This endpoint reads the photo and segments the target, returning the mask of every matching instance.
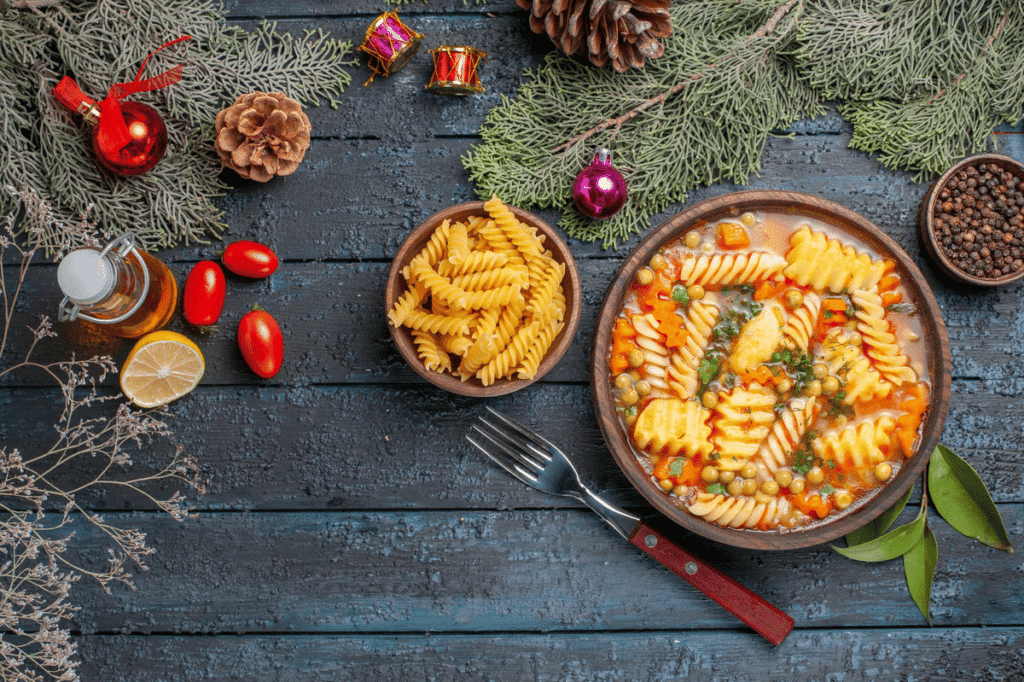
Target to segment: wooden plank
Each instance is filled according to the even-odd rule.
[[[478,198],[460,161],[474,143],[473,139],[435,139],[391,144],[377,140],[329,140],[313,143],[297,174],[264,185],[244,184],[231,191],[224,203],[231,227],[227,239],[255,239],[273,245],[284,260],[390,259],[413,227],[433,213],[457,203]],[[866,216],[889,234],[927,271],[916,234],[916,212],[926,187],[909,182],[909,175],[884,170],[875,160],[846,148],[849,135],[799,135],[792,139],[772,138],[768,143],[760,176],[751,178],[747,186],[720,184],[691,191],[687,204],[742,189],[786,189],[828,198]],[[600,245],[571,242],[575,258],[618,258],[640,240],[639,234],[620,246],[620,252],[601,250]],[[165,257],[175,260],[196,260],[208,257],[223,246],[217,244],[172,250]],[[682,208],[680,204],[651,219],[654,226]],[[537,211],[541,217],[555,226],[559,217],[552,211]]]
[[[83,679],[119,682],[142,679],[164,682],[194,682],[198,680],[243,680],[247,682],[269,682],[296,678],[308,682],[389,682],[395,680],[486,680],[516,682],[524,680],[644,680],[648,682],[675,682],[681,679],[714,679],[723,682],[744,682],[753,678],[767,682],[791,682],[795,680],[841,680],[845,682],[874,682],[878,680],[927,680],[931,682],[959,682],[966,679],[1015,680],[1024,678],[1024,636],[1014,628],[943,628],[905,630],[887,629],[831,632],[795,631],[780,647],[773,647],[746,633],[673,630],[649,633],[614,633],[442,635],[210,636],[185,637],[85,636],[77,638]]]
[[[391,3],[392,7],[387,7],[378,0],[347,0],[343,3],[324,0],[228,0],[223,4],[229,18],[246,17],[311,17],[315,18],[343,16],[349,16],[368,26],[371,20],[387,9],[397,10],[401,16],[418,18],[425,15],[512,14],[526,16],[526,12],[520,9],[514,0],[434,0],[428,3],[423,2]]]
[[[389,262],[337,263],[285,263],[270,279],[252,281],[230,276],[225,311],[216,334],[200,336],[177,315],[169,327],[196,339],[208,361],[204,385],[296,385],[383,382],[426,384],[403,361],[391,342],[383,306],[383,294]],[[947,324],[955,378],[1006,381],[1024,376],[1019,358],[1024,354],[1024,284],[976,292],[960,292],[935,282],[933,287]],[[582,259],[578,264],[584,293],[581,319],[575,342],[558,366],[545,379],[549,381],[587,382],[592,330],[600,301],[619,263],[608,259]],[[285,362],[280,374],[269,382],[258,380],[243,363],[234,338],[239,319],[257,302],[276,317],[285,335]],[[21,357],[31,340],[24,327],[36,323],[43,312],[54,317],[60,297],[53,266],[32,267],[14,323],[7,358]],[[55,323],[60,337],[41,344],[37,354],[40,361],[65,360],[70,349],[85,358],[97,352],[110,353],[119,361],[125,359],[131,343],[118,339],[83,339],[75,334],[76,327]],[[40,385],[45,378],[39,373],[0,378],[0,385]],[[182,283],[191,265],[177,262],[172,269]],[[1016,393],[1020,388],[1012,382],[1006,390]]]
[[[580,510],[401,512],[384,500],[385,511],[234,514],[206,513],[179,526],[164,515],[105,514],[107,522],[140,528],[156,550],[148,571],[136,576],[137,591],[119,589],[107,596],[97,585],[82,582],[74,589],[74,601],[83,608],[74,628],[86,633],[294,632],[325,633],[519,632],[743,629],[742,625],[714,603],[621,539],[592,512]],[[907,593],[901,561],[867,565],[845,559],[826,546],[780,553],[736,549],[696,538],[676,529],[664,528],[688,548],[793,616],[799,628],[921,627],[924,621]],[[970,542],[933,515],[931,523],[939,545],[939,558],[932,603],[933,622],[940,626],[1024,626],[1024,598],[1015,579],[1019,562],[1014,556]],[[86,548],[86,561],[106,562],[105,545],[94,530],[82,527],[75,541]],[[1024,505],[1000,505],[1012,541],[1019,546],[1024,532]]]
[[[206,495],[192,501],[202,510],[372,510],[386,508],[409,510],[547,508],[579,505],[531,490],[498,469],[464,440],[472,420],[485,412],[482,401],[446,394],[430,387],[332,386],[258,389],[245,387],[203,388],[172,406],[169,421],[176,441],[201,464],[208,482]],[[1020,394],[1006,394],[1000,382],[957,382],[942,442],[966,458],[979,472],[997,502],[1024,503],[1024,444],[1019,423]],[[506,412],[563,446],[576,462],[586,483],[617,505],[650,509],[618,469],[605,446],[592,411],[589,388],[581,385],[540,384],[514,395],[485,401],[487,405]],[[0,445],[20,447],[28,455],[43,447],[25,439],[25,434],[39,434],[48,439],[59,412],[59,395],[54,391],[0,390]],[[148,508],[140,498],[113,490],[79,498],[93,510]],[[160,441],[132,455],[138,467],[152,470],[170,459],[171,441]],[[68,474],[83,481],[94,464],[87,461]]]

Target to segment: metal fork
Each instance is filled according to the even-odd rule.
[[[775,645],[780,644],[793,628],[794,622],[791,617],[724,574],[695,557],[637,517],[610,504],[589,490],[581,481],[573,464],[561,450],[538,434],[488,407],[493,419],[482,415],[466,438],[478,449],[516,478],[544,492],[574,498],[584,503],[611,525],[624,538],[680,576]]]

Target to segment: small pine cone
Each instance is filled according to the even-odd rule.
[[[243,177],[266,183],[273,177],[290,175],[295,171],[309,146],[311,125],[300,104],[280,92],[265,93],[258,91],[242,95],[230,106],[217,114],[215,146],[222,163]]]
[[[673,32],[668,8],[670,0],[516,0],[521,8],[530,10],[530,26],[534,32],[547,34],[559,49],[571,56],[584,54],[596,67],[610,63],[617,72],[622,73],[631,68],[642,68],[647,60],[662,57],[665,48],[657,39],[666,37]]]

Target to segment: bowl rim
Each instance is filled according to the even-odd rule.
[[[676,523],[701,536],[728,545],[753,549],[784,550],[808,547],[836,539],[869,523],[893,505],[914,483],[925,467],[939,439],[948,408],[951,382],[951,362],[946,329],[934,294],[916,265],[899,244],[865,217],[830,200],[802,193],[779,190],[753,190],[731,193],[705,200],[668,218],[645,237],[616,270],[603,299],[596,318],[590,358],[591,381],[594,409],[604,438],[618,466],[633,486],[660,512]],[[881,255],[893,258],[904,275],[904,283],[917,303],[926,342],[933,360],[929,377],[931,397],[918,450],[893,481],[834,521],[801,530],[774,532],[725,528],[692,516],[672,503],[671,498],[655,486],[639,465],[616,413],[608,377],[607,360],[612,324],[617,316],[634,274],[658,250],[691,229],[728,215],[730,211],[750,209],[784,211],[826,220],[837,229],[869,244]]]
[[[967,157],[956,163],[931,184],[922,199],[918,212],[919,237],[927,253],[942,274],[956,282],[983,287],[1006,286],[1024,278],[1024,267],[1018,272],[996,278],[984,278],[971,275],[961,270],[946,256],[937,240],[934,229],[934,210],[940,191],[953,176],[965,167],[985,163],[994,163],[1008,170],[1024,182],[1024,164],[1008,156],[992,153],[982,153]]]
[[[474,397],[493,397],[513,393],[539,380],[556,366],[573,342],[580,321],[582,292],[578,270],[570,249],[554,228],[538,216],[525,210],[506,204],[507,208],[522,222],[534,227],[547,238],[545,245],[550,249],[555,259],[565,264],[566,270],[562,284],[567,304],[563,328],[555,338],[540,364],[536,375],[530,379],[499,379],[489,386],[484,386],[474,377],[464,382],[454,375],[427,370],[417,355],[410,330],[406,327],[397,328],[385,321],[394,343],[405,361],[418,374],[432,384],[452,393]],[[384,299],[385,316],[392,308],[400,291],[404,291],[407,283],[400,270],[420,251],[436,228],[446,219],[460,219],[473,214],[486,215],[483,201],[473,201],[454,205],[432,214],[413,229],[404,241],[392,261],[385,284]]]

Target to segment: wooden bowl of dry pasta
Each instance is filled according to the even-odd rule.
[[[609,287],[597,319],[592,350],[591,380],[597,417],[614,459],[630,481],[658,510],[683,527],[712,540],[739,547],[778,550],[806,547],[838,539],[874,520],[906,493],[924,469],[941,433],[950,398],[950,353],[940,309],[920,270],[896,242],[866,218],[828,200],[795,192],[751,191],[719,196],[688,208],[653,230],[623,263]]]
[[[392,263],[385,292],[385,308],[393,340],[408,364],[427,381],[454,394],[481,397],[504,395],[526,387],[549,372],[563,356],[573,340],[580,318],[581,292],[578,272],[570,251],[551,226],[533,214],[495,199],[473,202],[456,205],[431,216],[411,232]]]

